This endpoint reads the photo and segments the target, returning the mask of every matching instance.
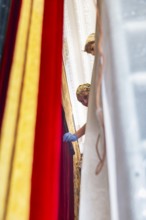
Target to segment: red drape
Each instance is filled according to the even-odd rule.
[[[22,1],[20,0],[12,0],[11,5],[9,17],[8,22],[6,35],[5,39],[4,46],[0,68],[0,109],[0,129],[1,127],[2,121],[5,104],[7,91],[10,74],[10,72],[13,56],[14,49],[16,37],[17,30],[20,13],[21,5]]]
[[[32,175],[32,184],[30,206],[30,220],[54,220],[58,219],[59,199],[59,189],[60,167],[60,162],[61,140],[62,139],[61,132],[61,87],[62,53],[62,45],[63,23],[63,0],[45,0],[44,15],[43,23],[42,46],[40,72],[39,92],[38,97],[38,103],[37,116],[35,137],[34,150],[33,170]]]

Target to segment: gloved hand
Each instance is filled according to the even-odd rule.
[[[73,142],[78,140],[78,139],[77,135],[73,134],[72,134],[68,132],[67,134],[66,132],[63,136],[63,141],[66,142]]]

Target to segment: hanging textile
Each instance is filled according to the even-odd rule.
[[[72,144],[73,143],[62,142],[61,149],[61,161],[60,168],[61,172],[60,179],[60,193],[59,212],[59,220],[74,220],[74,193],[73,174],[73,160],[74,150]],[[65,132],[68,132],[67,126],[64,114],[64,110],[63,112],[63,116],[62,131],[62,137]]]
[[[0,103],[1,107],[0,114],[0,129],[1,127],[3,115],[6,99],[7,89],[10,75],[10,71],[13,57],[14,48],[16,37],[17,30],[19,18],[20,14],[21,4],[22,1],[14,0],[12,0],[10,9],[10,13],[9,15],[7,28],[5,26],[5,29],[7,29],[5,38],[6,39],[1,42],[3,45],[4,42],[3,49],[3,55],[1,59],[0,60]],[[2,52],[2,46],[1,44],[1,54]],[[3,36],[4,38],[4,34],[3,32]]]
[[[13,32],[8,28],[9,34],[7,43],[13,35],[12,45],[6,44],[4,51],[4,56],[2,62],[2,69],[3,81],[1,85],[6,81],[5,94],[4,107],[4,113],[1,118],[2,122],[0,141],[0,178],[2,183],[0,186],[0,219],[5,220],[11,220],[46,219],[53,220],[58,219],[59,195],[60,165],[61,131],[61,87],[62,51],[63,1],[55,0],[53,2],[45,0],[21,0],[23,1],[13,0],[14,7],[12,11],[14,12],[19,4],[16,22]],[[10,54],[10,61],[8,60]]]
[[[12,63],[10,70],[10,76],[3,122],[1,134],[1,152],[0,171],[2,184],[0,188],[0,202],[1,206],[0,213],[0,219],[5,220],[28,219],[29,213],[29,202],[31,186],[30,182],[31,176],[31,167],[33,156],[33,150],[34,134],[36,114],[39,73],[41,42],[41,36],[43,12],[43,5],[41,0],[23,0],[22,2],[20,15],[16,37],[16,42],[14,48]],[[5,53],[9,54],[10,49],[8,47]],[[15,11],[16,4],[13,9]]]
[[[38,101],[37,115],[35,135],[33,168],[32,177],[31,204],[30,202],[30,220],[41,220],[39,219],[48,220],[58,220],[59,198],[60,165],[61,139],[62,139],[61,134],[61,81],[62,59],[62,54],[63,12],[63,0],[55,0],[51,1],[45,0],[44,10],[43,29],[42,36],[40,74]]]
[[[82,170],[81,183],[80,202],[79,219],[90,220],[88,219],[97,220],[95,219],[104,220],[111,220],[110,209],[109,189],[108,174],[107,163],[105,143],[104,134],[104,129],[103,116],[101,94],[101,86],[104,62],[104,58],[102,48],[102,42],[103,38],[102,34],[102,24],[101,17],[102,1],[97,1],[97,8],[96,41],[96,52],[93,70],[92,77],[90,95],[88,107],[88,113],[85,138],[83,159]]]
[[[73,142],[72,145],[73,145],[74,153],[75,153],[73,157],[73,174],[74,192],[74,220],[78,220],[79,214],[79,207],[80,189],[80,177],[81,171],[80,166],[81,160],[81,156],[79,147],[78,142]],[[73,121],[73,117],[72,108],[70,100],[69,91],[67,83],[66,74],[64,66],[63,65],[62,80],[62,102],[64,110],[66,123],[67,123],[68,130],[72,132],[73,134],[75,131],[75,129]]]

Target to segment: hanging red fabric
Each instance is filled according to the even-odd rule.
[[[37,115],[35,135],[33,167],[32,176],[31,196],[30,203],[30,220],[58,220],[59,194],[59,190],[60,166],[61,134],[61,84],[62,62],[62,46],[63,24],[63,0],[55,0],[51,1],[45,0],[44,13],[43,25],[41,54],[40,75],[39,87],[38,102]]]

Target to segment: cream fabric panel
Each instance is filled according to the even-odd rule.
[[[105,158],[104,164],[100,173],[96,176],[96,167],[99,162],[99,158],[97,154],[96,147],[96,143],[99,135],[103,135],[97,116],[96,100],[97,92],[97,83],[99,67],[99,59],[97,51],[96,54],[95,60],[92,77],[91,88],[89,100],[88,111],[87,123],[86,130],[84,147],[83,162],[82,169],[81,184],[80,203],[80,207],[79,220],[111,220],[110,213],[109,191],[108,174],[107,165],[107,161]],[[100,140],[99,146],[100,152],[102,157],[104,151],[104,147]],[[97,45],[99,34],[97,31],[96,38],[96,45]]]
[[[97,175],[95,173],[96,167],[99,161],[96,150],[96,143],[99,132],[99,127],[96,114],[95,100],[96,92],[96,68],[94,68],[92,80],[92,86],[90,94],[89,106],[88,109],[88,117],[86,131],[83,160],[82,171],[81,181],[80,204],[80,212],[79,219],[82,220],[110,220],[110,216],[109,193],[108,178],[107,163],[105,159],[104,165],[101,172]]]

